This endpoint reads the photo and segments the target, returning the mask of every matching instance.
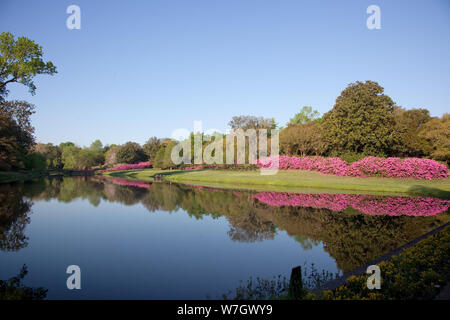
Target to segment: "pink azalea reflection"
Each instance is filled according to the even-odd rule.
[[[266,192],[261,192],[253,196],[256,199],[271,206],[293,206],[308,207],[320,209],[329,209],[335,211],[342,211],[348,208],[353,208],[365,214],[397,216],[403,215],[412,216],[431,216],[448,210],[450,205],[450,201],[435,198],[427,197],[389,196],[382,196],[342,194],[306,194],[288,193]]]

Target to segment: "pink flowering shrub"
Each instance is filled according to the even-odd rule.
[[[150,168],[151,166],[150,161],[146,161],[148,162],[140,162],[136,164],[125,164],[114,167],[113,168],[108,170],[109,171],[115,171],[128,170],[132,170]]]
[[[196,165],[198,166],[193,166],[185,167],[184,170],[189,170],[202,169],[213,168],[216,166],[214,165]]]
[[[359,211],[365,214],[374,215],[381,215],[398,216],[402,215],[413,216],[431,216],[448,210],[450,206],[450,201],[427,197],[388,196],[379,197],[370,195],[334,194],[306,194],[288,193],[266,192],[261,192],[253,196],[256,199],[271,206],[293,206],[308,207],[320,209],[329,209],[335,211],[342,211],[350,207]]]
[[[431,159],[409,158],[404,159],[396,158],[389,158],[367,157],[352,163],[349,167],[349,171],[350,175],[359,176],[378,176],[387,177],[410,178],[422,179],[429,180],[446,178],[449,176],[447,166]]]
[[[389,158],[367,157],[348,165],[346,162],[339,158],[309,157],[300,157],[281,156],[277,157],[269,157],[257,160],[258,167],[267,169],[276,166],[276,161],[279,160],[279,169],[284,170],[297,170],[316,171],[325,174],[331,174],[339,176],[348,176],[361,177],[374,176],[404,178],[412,178],[429,180],[447,178],[449,177],[447,166],[436,161],[428,159],[410,158],[403,159],[397,158]]]

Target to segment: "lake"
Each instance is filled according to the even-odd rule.
[[[150,183],[98,177],[69,177],[34,180],[26,182],[0,185],[0,279],[5,280],[18,274],[22,266],[26,265],[28,273],[24,279],[25,286],[48,288],[47,299],[220,299],[224,293],[235,290],[242,280],[244,284],[250,277],[270,279],[279,275],[289,277],[292,268],[300,265],[334,273],[347,272],[392,250],[449,221],[449,201],[426,197],[306,193],[284,193],[218,189],[161,182]],[[77,264],[81,270],[81,290],[68,290],[66,267]]]

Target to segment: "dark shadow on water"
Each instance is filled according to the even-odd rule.
[[[450,191],[447,191],[436,188],[429,187],[417,185],[410,187],[407,193],[409,195],[417,196],[436,197],[447,200],[450,200]]]

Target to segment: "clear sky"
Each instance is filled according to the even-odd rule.
[[[350,82],[370,80],[379,82],[398,105],[408,108],[425,107],[436,117],[450,111],[450,0],[417,1],[347,0],[312,1],[292,0],[153,0],[146,1],[41,0],[0,0],[0,30],[33,39],[44,48],[45,57],[57,66],[58,74],[54,76],[38,76],[36,96],[31,96],[24,86],[11,85],[9,99],[22,99],[36,104],[37,112],[33,117],[38,142],[72,141],[80,145],[88,145],[97,138],[105,144],[133,141],[144,143],[150,136],[167,137],[177,128],[193,129],[193,120],[202,120],[204,129],[216,128],[225,131],[232,116],[246,114],[275,118],[282,126],[304,105],[311,105],[322,113],[331,109],[337,96]],[[81,30],[66,29],[66,7],[76,3],[81,9]],[[367,6],[377,4],[381,10],[381,30],[369,30],[366,26]]]

